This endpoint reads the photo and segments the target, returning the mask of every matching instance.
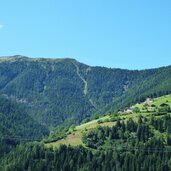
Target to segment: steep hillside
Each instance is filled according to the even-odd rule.
[[[171,169],[171,124],[170,126],[171,118],[171,95],[168,95],[153,99],[148,98],[145,102],[135,105],[118,113],[111,113],[111,114],[67,130],[66,131],[66,137],[58,141],[49,143],[45,145],[42,143],[30,143],[19,146],[4,157],[0,162],[1,168],[7,171],[16,170],[16,171],[23,170],[42,171],[46,170],[51,171],[56,170],[71,171],[75,170],[80,171],[92,170],[103,171],[103,170],[108,171],[114,170],[115,171],[121,171],[125,170],[136,171],[142,170],[143,171],[149,170],[154,171],[167,171]]]
[[[32,119],[27,113],[24,108],[20,106],[14,102],[10,101],[10,100],[3,97],[0,97],[0,126],[6,130],[9,130],[7,131],[3,131],[1,132],[2,136],[8,136],[8,134],[21,137],[21,138],[40,139],[46,135],[48,135],[48,131],[49,132],[44,126],[42,126]],[[7,134],[4,132],[8,132]]]
[[[63,132],[57,131],[58,132],[54,132],[43,142],[46,142],[46,146],[49,147],[58,147],[63,144],[64,145],[69,145],[76,146],[81,145],[85,146],[83,139],[84,135],[89,134],[92,130],[96,130],[96,133],[98,133],[98,128],[100,131],[101,127],[109,127],[111,128],[116,125],[118,121],[127,123],[130,119],[137,122],[140,117],[145,119],[145,121],[152,119],[157,119],[158,121],[163,118],[168,120],[168,124],[169,124],[170,120],[168,116],[171,116],[171,95],[165,95],[167,96],[162,96],[158,98],[150,99],[148,98],[145,102],[134,105],[129,108],[127,108],[124,110],[117,113],[110,113],[110,114],[88,122],[65,130],[60,130]],[[163,129],[161,125],[160,125],[162,130]],[[88,139],[90,138],[85,138]]]
[[[46,128],[35,121],[31,118],[23,108],[14,102],[10,101],[10,100],[3,97],[0,97],[0,157],[2,157],[4,153],[7,153],[10,149],[14,147],[21,142],[38,140],[40,141],[41,139],[49,134],[49,132]]]
[[[166,67],[155,69],[139,71],[133,71],[118,69],[111,69],[100,67],[91,67],[80,63],[73,59],[61,59],[29,58],[21,56],[15,56],[11,57],[4,57],[0,58],[0,93],[22,105],[33,119],[51,129],[64,125],[78,124],[84,119],[95,114],[99,115],[109,110],[115,110],[127,106],[136,101],[143,101],[146,96],[157,96],[169,93],[171,85],[171,67]]]

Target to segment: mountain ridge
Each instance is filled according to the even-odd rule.
[[[9,56],[0,56],[0,60],[4,60],[6,59],[11,60],[9,59],[13,60],[11,59],[15,60],[13,59],[17,60],[22,59],[22,60],[26,59],[24,60],[37,61],[48,61],[48,60],[53,62],[54,61],[65,61],[65,60],[77,62],[77,63],[91,67],[107,68],[108,69],[119,69],[124,70],[135,71],[139,71],[150,70],[164,68],[171,67],[171,64],[164,66],[150,68],[138,69],[131,69],[116,67],[99,66],[90,65],[83,62],[81,62],[75,59],[76,58],[68,57],[61,57],[63,58],[57,57],[47,57],[49,58],[43,57],[32,57],[21,55],[13,55]]]
[[[108,111],[119,109],[137,101],[141,101],[148,96],[156,96],[169,93],[170,92],[171,78],[170,79],[171,71],[171,66],[153,69],[141,70],[114,69],[103,67],[94,67],[83,64],[74,59],[68,58],[61,59],[31,58],[16,55],[12,57],[0,58],[0,93],[23,105],[26,109],[30,116],[41,124],[51,129],[52,129],[64,124],[68,125],[77,124],[86,118],[95,115],[100,115]]]

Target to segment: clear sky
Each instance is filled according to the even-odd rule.
[[[171,0],[85,0],[0,0],[0,56],[16,55],[17,54],[33,57],[69,57],[74,58],[84,63],[91,65],[105,66],[115,68],[139,69],[159,67],[160,66],[171,65]]]

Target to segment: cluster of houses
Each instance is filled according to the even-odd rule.
[[[124,113],[130,114],[128,113],[133,113],[133,108],[131,107],[130,108],[126,108],[123,110],[121,110],[117,113],[121,114]]]
[[[159,108],[170,107],[170,105],[166,103],[163,103],[159,105],[161,106],[156,106],[155,104],[152,104],[153,100],[152,98],[147,98],[145,102],[144,101],[143,110],[148,110],[155,111],[155,109],[157,109],[159,107]],[[123,109],[125,110],[120,110],[119,113],[125,113],[129,114],[135,112],[135,108],[137,107],[131,107],[127,108]],[[139,105],[138,102],[137,105]]]

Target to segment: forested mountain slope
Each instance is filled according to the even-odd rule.
[[[73,59],[61,59],[29,58],[21,56],[14,56],[10,57],[4,57],[0,58],[0,93],[22,105],[32,118],[48,128],[54,128],[64,124],[80,123],[82,120],[95,114],[101,114],[109,110],[119,109],[120,108],[126,106],[135,101],[141,101],[148,96],[156,96],[169,93],[171,90],[171,67],[166,67],[140,71],[132,71],[120,69],[110,69],[102,67],[91,67],[80,63]]]
[[[30,117],[23,107],[20,106],[14,102],[10,101],[10,100],[3,97],[0,97],[0,127],[7,131],[2,131],[1,130],[0,135],[9,137],[8,136],[8,135],[17,136],[23,138],[42,139],[46,134],[47,136],[49,131],[46,128],[35,121]]]
[[[7,153],[10,149],[14,147],[18,144],[22,142],[29,141],[37,140],[41,140],[41,139],[49,134],[49,130],[45,127],[41,125],[37,122],[32,119],[27,113],[23,107],[12,101],[2,96],[0,96],[0,158],[2,157],[4,153]]]
[[[168,95],[153,99],[148,99],[144,102],[130,107],[131,111],[126,110],[118,113],[112,113],[108,116],[103,117],[78,126],[67,131],[67,137],[49,144],[37,143],[29,143],[20,145],[5,156],[0,162],[1,169],[5,171],[24,171],[22,170],[43,171],[45,170],[50,171],[58,170],[65,171],[90,171],[88,170],[97,171],[141,171],[167,171],[171,170],[171,95]],[[83,141],[76,141],[74,142],[72,138],[79,138]],[[60,146],[56,146],[54,145],[60,141]],[[73,137],[69,139],[68,138],[71,134]]]

